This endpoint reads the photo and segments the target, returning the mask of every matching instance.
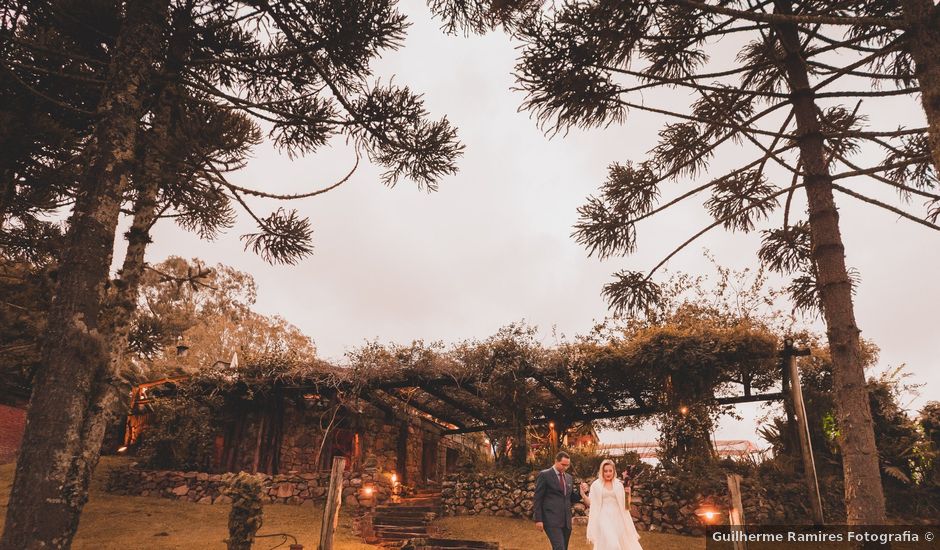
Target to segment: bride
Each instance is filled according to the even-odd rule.
[[[597,479],[590,485],[589,496],[585,494],[587,483],[582,483],[580,487],[583,502],[589,507],[588,514],[587,537],[591,542],[595,550],[642,550],[639,540],[639,535],[634,525],[632,517],[627,507],[628,502],[623,483],[617,477],[613,460],[605,459],[600,466]]]

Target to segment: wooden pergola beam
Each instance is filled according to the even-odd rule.
[[[566,419],[570,421],[587,421],[652,414],[665,411],[664,407],[636,407],[624,409],[594,413],[582,413]],[[748,396],[740,396],[717,398],[711,401],[717,404],[722,405],[783,399],[784,392],[773,392],[775,393],[760,394]],[[445,435],[477,432],[495,429],[502,429],[514,427],[511,423],[470,427],[463,429],[444,431]],[[528,426],[543,425],[553,421],[554,419],[543,417],[529,421]]]
[[[401,395],[397,389],[391,388],[382,390],[388,395],[396,399],[406,405],[431,416],[439,420],[458,426],[458,429],[467,429],[467,426],[461,421],[448,416],[447,414],[443,414],[430,408],[426,405]]]
[[[394,408],[387,403],[372,391],[370,390],[365,390],[361,393],[361,397],[384,412],[385,412],[387,416],[394,418],[398,416]]]
[[[429,394],[435,398],[452,407],[463,412],[474,419],[483,423],[494,423],[493,419],[481,410],[471,404],[462,402],[449,396],[438,388],[433,386],[429,386],[420,388],[425,392]]]
[[[535,369],[531,369],[529,373],[537,382],[544,387],[561,402],[564,407],[569,410],[574,410],[575,406],[570,396],[558,388],[541,373]]]

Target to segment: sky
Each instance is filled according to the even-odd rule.
[[[623,125],[547,137],[528,113],[517,111],[524,95],[512,89],[517,46],[501,33],[469,37],[444,35],[422,2],[408,0],[399,6],[412,22],[404,47],[373,63],[377,75],[424,93],[426,107],[435,117],[446,116],[454,123],[466,148],[457,175],[443,179],[437,192],[426,193],[407,180],[390,189],[380,182],[381,169],[364,162],[348,182],[333,191],[291,206],[310,218],[315,229],[313,255],[295,266],[271,266],[244,249],[238,235],[254,230],[244,215],[233,229],[213,242],[201,241],[167,221],[157,224],[147,260],[155,264],[171,254],[229,265],[254,275],[259,287],[256,311],[282,316],[313,338],[322,357],[342,362],[344,352],[370,341],[407,343],[414,339],[449,342],[487,337],[506,324],[522,320],[539,327],[544,345],[587,331],[609,313],[599,291],[619,269],[648,270],[682,241],[711,222],[699,198],[666,211],[639,225],[639,248],[633,256],[602,261],[590,257],[570,236],[579,205],[603,182],[610,162],[642,161],[665,121],[659,116],[632,111]],[[913,411],[931,399],[940,399],[940,341],[936,313],[940,300],[938,234],[878,209],[841,195],[837,198],[848,263],[862,275],[855,299],[856,316],[863,335],[881,347],[879,370],[906,363],[910,382],[923,385],[921,395],[905,402]],[[355,154],[341,141],[305,158],[291,159],[266,145],[257,148],[247,167],[230,178],[235,183],[281,193],[308,191],[336,182],[354,166]],[[755,268],[759,234],[730,234],[719,229],[704,236],[669,262],[668,270],[715,276],[714,269],[703,253],[707,249],[720,264],[736,269]],[[923,126],[923,116],[917,104],[909,100],[892,102],[871,115],[872,124]],[[743,421],[723,421],[716,431],[716,439],[749,439],[764,446],[755,433],[760,405],[742,405]],[[601,432],[603,442],[653,441],[657,434],[652,426],[626,433]],[[651,106],[686,106],[690,98],[680,93],[649,93],[640,99]],[[729,151],[712,162],[714,174],[741,161],[743,152]],[[718,44],[717,60],[733,64],[737,44]],[[877,191],[878,184],[859,180],[855,185],[896,203],[893,191]],[[664,196],[689,188],[686,181],[665,184]],[[262,214],[281,205],[258,199],[251,204]],[[806,319],[805,323],[821,329],[818,320]]]

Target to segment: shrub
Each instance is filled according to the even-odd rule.
[[[176,396],[158,399],[153,403],[147,427],[143,432],[137,453],[145,467],[160,469],[189,470],[208,470],[212,457],[214,437],[216,432],[216,412],[220,405],[220,398],[193,395],[182,389]]]
[[[228,550],[251,550],[256,534],[263,522],[262,497],[262,483],[259,477],[245,472],[241,472],[232,478],[225,492],[232,500],[232,506],[228,520],[229,537],[226,541]]]

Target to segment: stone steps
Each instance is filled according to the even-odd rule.
[[[431,521],[442,513],[441,497],[440,493],[423,492],[394,502],[377,506],[371,519],[371,536],[367,537],[366,542],[386,548],[396,548],[412,550],[500,550],[498,543],[480,541],[442,538],[432,536],[430,528]]]
[[[431,538],[425,539],[416,539],[403,546],[401,550],[500,550],[499,544],[495,543],[471,540]]]

